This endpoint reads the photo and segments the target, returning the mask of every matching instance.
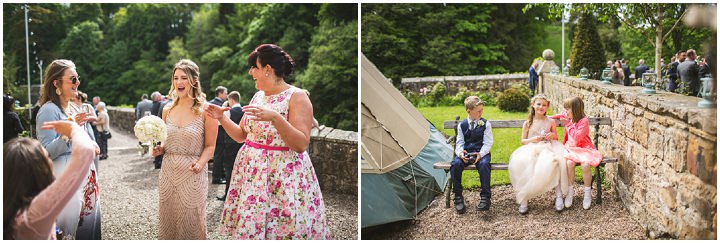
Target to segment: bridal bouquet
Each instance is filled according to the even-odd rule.
[[[149,143],[153,145],[153,147],[161,142],[164,142],[167,138],[167,131],[165,122],[160,118],[156,116],[146,116],[138,120],[134,128],[135,135],[141,143],[145,144]]]

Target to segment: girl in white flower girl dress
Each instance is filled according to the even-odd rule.
[[[545,116],[551,102],[544,94],[537,94],[531,101],[531,107],[528,118],[523,125],[521,141],[523,145],[511,154],[508,170],[511,182],[517,194],[516,201],[520,204],[519,212],[523,214],[528,211],[528,200],[551,189],[556,188],[555,208],[559,211],[563,209],[563,194],[567,193],[568,178],[566,170],[563,145],[557,141],[556,124],[554,120]]]

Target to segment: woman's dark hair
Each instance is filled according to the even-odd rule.
[[[287,80],[287,79],[292,72],[295,64],[293,58],[286,52],[280,47],[274,44],[262,44],[255,48],[255,50],[249,55],[248,59],[248,63],[251,67],[260,68],[262,67],[257,67],[257,62],[258,58],[262,66],[270,65],[275,71],[275,75],[282,78]]]
[[[22,137],[11,140],[3,144],[3,178],[4,190],[3,194],[4,218],[4,240],[14,239],[15,230],[14,228],[16,215],[21,211],[25,210],[29,207],[32,200],[36,196],[53,182],[55,178],[51,166],[49,165],[50,161],[42,145],[36,140]]]
[[[4,107],[3,112],[5,113],[14,111],[14,99],[12,96],[8,95],[3,95],[3,103]]]

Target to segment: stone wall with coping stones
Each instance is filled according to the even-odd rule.
[[[328,191],[357,195],[358,187],[358,132],[347,131],[321,126],[322,129],[313,129],[311,136],[311,140],[308,151],[323,192]],[[121,130],[134,135],[135,114],[133,108],[126,108],[108,107],[111,125],[114,130]]]
[[[447,88],[447,95],[455,95],[458,91],[460,87],[465,87],[469,90],[474,91],[483,91],[492,90],[497,92],[501,92],[515,84],[527,84],[528,74],[524,73],[525,74],[510,74],[490,75],[468,76],[453,76],[433,77],[403,78],[401,81],[401,90],[408,91],[418,92],[421,88],[426,87],[429,89],[438,82],[442,82]]]
[[[589,136],[594,139],[595,133],[599,133],[599,151],[606,155],[619,158],[619,163],[609,165],[605,168],[606,176],[630,213],[645,229],[649,238],[706,239],[717,239],[717,165],[716,109],[697,108],[698,98],[663,92],[651,95],[641,93],[641,87],[628,87],[617,85],[604,85],[596,80],[583,81],[578,78],[542,73],[540,91],[545,93],[551,100],[551,107],[557,112],[563,111],[562,104],[564,99],[575,96],[581,97],[585,104],[586,114],[591,117],[610,117],[613,121],[612,126],[600,126],[599,131],[592,127]]]

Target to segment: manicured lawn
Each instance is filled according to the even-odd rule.
[[[493,129],[493,134],[494,142],[491,150],[492,158],[492,163],[507,163],[512,152],[516,149],[521,146],[520,139],[522,130],[519,128],[505,128],[501,129]],[[454,120],[456,116],[460,116],[461,120],[466,118],[467,116],[464,106],[442,106],[438,107],[422,107],[418,109],[425,117],[447,136],[454,136],[455,132],[451,129],[442,129],[443,122],[446,120]],[[493,106],[485,106],[484,111],[483,118],[490,120],[523,120],[527,118],[527,113],[523,112],[504,112]],[[465,171],[463,174],[463,188],[479,188],[480,185],[477,171]],[[507,170],[493,170],[491,176],[491,185],[501,185],[510,184]],[[576,167],[576,181],[581,181],[582,179],[580,166]],[[564,128],[558,127],[558,137],[561,142],[564,135]]]

